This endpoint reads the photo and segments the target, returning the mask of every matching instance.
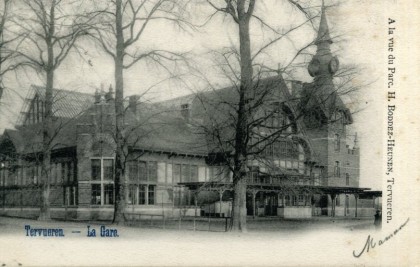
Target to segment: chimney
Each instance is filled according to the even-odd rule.
[[[134,113],[138,112],[137,111],[137,105],[140,98],[140,96],[136,95],[131,95],[129,98],[129,109]]]
[[[96,89],[94,96],[94,100],[95,98],[94,103],[96,104],[100,103],[101,99],[101,95],[98,89]]]
[[[105,94],[105,101],[108,102],[112,100],[113,100],[113,89],[111,84],[110,84],[108,92]]]

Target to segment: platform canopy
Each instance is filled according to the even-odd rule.
[[[311,185],[287,184],[257,184],[253,183],[247,185],[247,191],[262,191],[275,192],[282,193],[290,191],[302,192],[318,194],[329,194],[333,195],[344,194],[356,194],[362,197],[366,197],[373,196],[375,197],[382,196],[382,191],[370,191],[370,188],[349,187],[329,186]],[[184,186],[188,188],[193,191],[208,191],[233,190],[233,183],[224,182],[184,182],[179,184],[180,186]]]

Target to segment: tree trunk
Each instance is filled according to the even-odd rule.
[[[248,126],[248,105],[251,98],[252,88],[252,62],[250,45],[249,26],[249,17],[245,15],[239,18],[239,26],[241,69],[241,75],[239,95],[238,115],[236,129],[235,144],[234,167],[234,193],[232,219],[232,225],[231,230],[236,231],[247,232],[246,219],[247,214],[246,209],[246,191],[247,183],[246,179],[247,173],[247,164]]]
[[[45,112],[43,120],[43,153],[41,169],[41,175],[42,180],[40,181],[42,185],[42,201],[39,218],[37,219],[45,221],[51,219],[50,208],[50,203],[49,199],[50,193],[50,176],[49,174],[51,154],[51,148],[52,126],[52,94],[54,77],[54,73],[53,66],[47,70],[47,77],[45,97]],[[53,53],[52,48],[48,50],[49,58],[53,59]],[[51,66],[53,64],[51,59]],[[50,58],[50,52],[52,56]]]
[[[247,232],[247,223],[246,218],[247,214],[246,209],[246,180],[247,179],[243,178],[238,180],[234,185],[233,211],[232,212],[232,224],[231,231]]]
[[[124,218],[125,198],[125,183],[124,179],[125,167],[124,142],[123,130],[124,122],[124,109],[123,102],[124,98],[123,89],[123,68],[124,46],[124,41],[122,25],[122,0],[116,0],[116,38],[117,42],[116,49],[116,57],[114,58],[115,66],[115,90],[116,94],[115,99],[116,125],[116,155],[115,162],[116,160],[115,179],[115,194],[114,215],[113,222],[117,224],[123,224],[125,220]]]
[[[52,94],[54,83],[54,74],[55,68],[53,43],[52,38],[54,36],[55,28],[55,1],[53,1],[50,8],[48,33],[45,40],[46,40],[48,60],[46,68],[46,77],[45,100],[45,106],[43,122],[43,153],[41,174],[42,178],[42,203],[38,220],[51,220],[49,195],[50,193],[50,174],[49,176],[51,153],[51,139],[53,135],[52,114],[53,94]]]

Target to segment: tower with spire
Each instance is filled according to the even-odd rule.
[[[317,51],[315,55],[312,59],[308,67],[309,74],[314,78],[315,82],[324,84],[325,82],[332,81],[332,77],[336,72],[338,70],[339,64],[337,57],[333,56],[331,52],[330,46],[333,42],[330,35],[328,24],[325,11],[326,9],[323,0],[322,5],[321,16],[320,23],[317,36],[315,42],[316,47],[317,45]]]
[[[302,93],[301,104],[306,131],[311,140],[314,147],[319,154],[320,166],[323,170],[321,173],[321,184],[327,186],[358,186],[359,180],[359,150],[357,149],[350,151],[347,148],[347,125],[353,122],[351,113],[342,100],[340,96],[340,89],[334,85],[334,76],[339,68],[339,62],[337,58],[331,51],[332,40],[326,14],[327,8],[322,0],[319,27],[314,42],[316,46],[316,52],[308,66],[308,72],[314,80],[310,83],[304,84]]]
[[[346,123],[351,123],[352,119],[348,110],[343,103],[339,96],[338,91],[333,82],[334,74],[339,70],[339,62],[336,56],[333,55],[331,51],[331,45],[333,41],[331,37],[326,14],[326,8],[323,1],[322,3],[320,21],[317,35],[314,41],[316,48],[316,53],[313,57],[308,66],[308,72],[314,78],[313,83],[310,84],[310,90],[307,90],[308,99],[310,99],[309,104],[310,109],[314,107],[320,109],[319,116],[323,118],[321,123],[328,123],[332,120],[335,120],[337,116],[337,112],[342,113],[345,118]]]

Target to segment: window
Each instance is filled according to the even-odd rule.
[[[259,171],[259,167],[257,166],[252,166],[251,165],[249,173],[248,171],[247,173],[248,177],[248,181],[249,183],[253,183],[254,184],[259,183],[258,178]]]
[[[278,198],[278,205],[279,207],[283,207],[284,206],[284,202],[283,195],[279,195]]]
[[[181,165],[179,164],[174,164],[173,167],[173,178],[174,184],[178,183],[180,182],[181,174]]]
[[[137,162],[133,161],[132,161],[128,163],[128,173],[129,181],[132,182],[137,182],[138,180],[138,170],[139,170]]]
[[[314,176],[314,185],[320,185],[320,178],[318,173],[315,173]]]
[[[337,161],[335,162],[334,171],[334,176],[339,177],[340,177],[340,170],[339,161]]]
[[[137,186],[135,185],[129,185],[129,189],[128,196],[127,204],[136,204],[137,202]]]
[[[128,172],[129,183],[128,196],[127,203],[134,205],[155,205],[155,189],[157,181],[157,162],[151,161],[152,162],[140,161],[132,161],[128,163],[129,174]]]
[[[101,185],[99,184],[92,184],[91,189],[91,204],[94,205],[101,205]]]
[[[346,185],[349,185],[349,180],[350,178],[349,173],[346,173]]]
[[[139,164],[139,178],[140,182],[147,182],[147,163],[143,161],[140,161]]]
[[[287,195],[285,197],[285,206],[290,206],[291,205],[290,201],[290,197],[291,196]]]
[[[304,200],[304,196],[302,195],[298,195],[298,200],[299,204],[303,204]]]
[[[101,160],[99,159],[92,159],[91,164],[91,174],[92,180],[101,180]]]
[[[335,134],[334,141],[334,147],[335,151],[339,152],[340,150],[340,138],[339,134]]]
[[[190,170],[190,175],[191,173],[190,180],[192,182],[198,182],[198,166],[194,165],[191,165]]]
[[[292,131],[291,123],[289,118],[288,118],[287,114],[283,114],[282,119],[283,119],[282,122],[282,126],[283,128],[287,127],[285,131],[288,133],[291,133]]]
[[[114,173],[113,166],[113,160],[111,159],[103,159],[103,180],[113,180],[113,171]]]
[[[157,162],[149,162],[147,163],[148,171],[148,181],[151,182],[157,182]]]
[[[56,163],[52,163],[51,165],[51,169],[50,174],[51,172],[51,176],[50,180],[51,184],[56,184],[57,174],[57,166],[56,166],[57,164]]]
[[[75,186],[64,186],[63,189],[63,199],[64,205],[76,205],[78,204],[77,197],[77,187]]]
[[[114,185],[112,184],[105,184],[104,189],[104,203],[105,205],[109,205],[114,204]]]
[[[0,181],[2,186],[5,186],[5,169],[0,169]]]
[[[174,183],[185,182],[191,182],[198,181],[198,166],[196,165],[182,164],[174,164],[173,167],[172,171]],[[213,176],[212,169],[211,167],[210,170],[210,176]],[[155,173],[157,173],[157,167],[155,167]]]
[[[280,157],[281,153],[280,152],[281,149],[280,142],[274,142],[273,145],[273,153],[274,157]]]
[[[190,167],[189,165],[183,164],[181,170],[181,182],[189,182],[189,175]]]
[[[91,181],[92,185],[91,198],[91,205],[110,205],[114,204],[114,187],[113,183],[114,173],[114,164],[113,159],[107,158],[102,158],[98,159],[91,159]],[[63,177],[66,177],[67,170],[63,170]]]
[[[57,165],[56,163],[57,169],[57,180],[56,180],[58,184],[61,184],[63,179],[62,176],[62,165],[63,164],[59,163]]]
[[[28,180],[28,184],[38,184],[39,182],[41,171],[41,166],[33,165],[29,165],[26,169],[26,176]],[[6,182],[7,184],[7,181]]]
[[[143,205],[146,204],[146,186],[144,185],[139,185],[138,187],[137,185],[138,195],[138,203],[139,205]],[[133,204],[138,204],[134,202]]]
[[[154,205],[155,203],[155,185],[149,185],[148,188],[148,204],[150,205]]]
[[[305,174],[305,164],[303,162],[299,162],[298,167],[299,173],[304,174]]]
[[[295,194],[294,196],[293,194],[292,199],[293,204],[291,205],[296,206],[298,205],[297,199],[297,197]]]

